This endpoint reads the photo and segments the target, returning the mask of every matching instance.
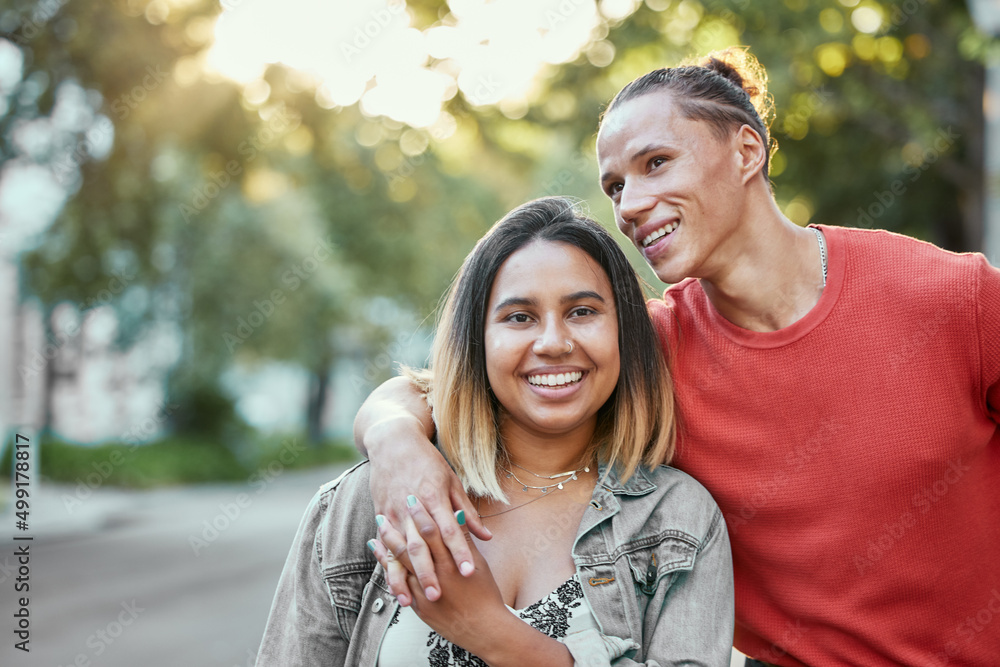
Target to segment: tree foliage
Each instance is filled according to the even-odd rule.
[[[0,28],[23,57],[22,71],[0,110],[0,155],[6,167],[42,166],[65,191],[65,205],[34,248],[23,254],[23,293],[38,296],[48,310],[65,302],[84,312],[117,274],[128,276],[122,294],[111,302],[119,319],[119,344],[128,345],[158,323],[171,323],[181,332],[182,354],[168,380],[178,430],[222,431],[229,405],[218,380],[228,366],[280,359],[303,366],[314,378],[308,415],[315,428],[328,391],[327,378],[337,359],[373,354],[389,335],[367,307],[379,296],[421,315],[428,315],[470,246],[503,211],[535,195],[569,194],[588,199],[597,218],[611,220],[596,184],[593,143],[600,112],[619,87],[646,71],[733,44],[746,44],[767,68],[778,112],[771,130],[778,147],[772,169],[776,198],[793,221],[882,227],[926,238],[957,250],[978,249],[982,236],[982,64],[997,46],[976,32],[963,5],[940,0],[896,5],[869,0],[751,3],[747,0],[647,0],[624,18],[602,19],[575,61],[543,70],[528,106],[513,112],[473,104],[459,93],[444,104],[456,127],[448,136],[323,103],[313,78],[277,64],[265,72],[266,95],[204,72],[200,65],[221,5],[207,0],[130,0],[33,3],[17,0],[0,14]],[[450,20],[445,2],[421,0],[407,6],[419,28]],[[26,142],[27,125],[49,133],[46,141]],[[72,123],[59,116],[72,97],[79,117]]]

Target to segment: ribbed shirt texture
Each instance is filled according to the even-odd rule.
[[[820,226],[828,243],[829,277],[821,299],[805,317],[780,331],[763,333],[739,329],[716,313],[697,280],[685,279],[649,305],[675,375],[682,422],[678,453],[672,464],[694,476],[714,495],[726,518],[732,544],[736,581],[736,647],[750,656],[780,665],[952,666],[1000,664],[1000,273],[979,254],[953,254],[917,240],[887,232]]]

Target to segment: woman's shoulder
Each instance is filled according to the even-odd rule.
[[[369,461],[365,459],[347,469],[337,477],[323,484],[317,492],[317,497],[329,497],[337,494],[342,495],[355,495],[361,488],[367,493],[370,476],[370,466]]]
[[[643,468],[637,471],[652,486],[646,494],[631,496],[621,496],[622,515],[645,514],[645,517],[628,516],[629,523],[634,524],[636,519],[659,531],[668,530],[682,531],[703,541],[716,531],[719,525],[724,525],[721,511],[709,491],[699,482],[687,473],[667,465],[660,465],[653,468]]]
[[[337,552],[341,557],[348,555],[339,553],[348,545],[363,547],[366,541],[376,535],[375,512],[369,489],[370,467],[367,460],[353,466],[336,478],[322,485],[314,495],[306,514],[305,521],[313,525],[318,542],[322,553],[333,557],[332,546],[339,545]],[[365,553],[352,548],[351,553]]]

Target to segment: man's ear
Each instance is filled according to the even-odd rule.
[[[744,124],[739,128],[734,138],[740,161],[739,167],[742,174],[742,181],[744,185],[762,171],[768,154],[768,148],[759,134],[748,125]]]

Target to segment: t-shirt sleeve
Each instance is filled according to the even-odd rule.
[[[668,293],[664,299],[647,299],[647,309],[660,343],[662,349],[667,350],[676,349],[678,338],[678,325],[675,304]]]
[[[995,422],[1000,423],[1000,269],[992,266],[986,261],[985,257],[981,257],[978,274],[977,311],[981,366],[981,379],[987,411]]]

